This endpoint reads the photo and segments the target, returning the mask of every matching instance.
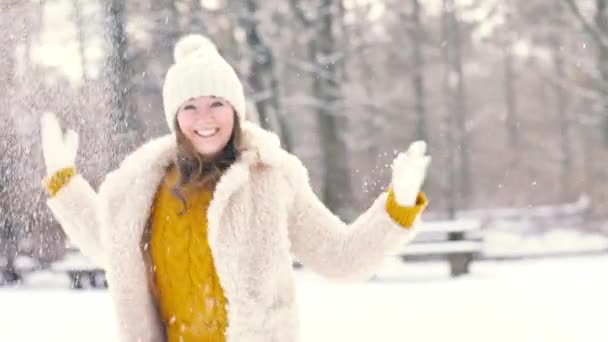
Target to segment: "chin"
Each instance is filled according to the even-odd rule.
[[[220,153],[221,153],[221,149],[215,149],[211,150],[207,149],[197,149],[198,153],[205,158],[212,158],[216,156]]]

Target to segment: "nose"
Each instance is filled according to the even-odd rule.
[[[210,107],[208,106],[198,106],[197,109],[198,115],[196,116],[200,119],[211,119],[213,118],[213,114]]]

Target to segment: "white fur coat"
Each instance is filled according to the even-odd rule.
[[[218,184],[208,211],[208,239],[220,281],[229,304],[226,337],[227,342],[289,342],[298,340],[298,309],[295,301],[294,274],[292,267],[292,255],[308,268],[328,277],[338,279],[363,279],[371,275],[386,253],[395,252],[414,235],[414,230],[401,228],[385,212],[386,193],[381,195],[350,227],[329,211],[313,193],[305,168],[298,158],[281,149],[277,136],[249,123],[243,126],[246,150],[238,161],[229,168]],[[118,168],[107,176],[98,193],[78,174],[47,203],[71,240],[105,269],[119,325],[120,340],[126,342],[140,341],[144,342],[163,341],[162,329],[148,285],[140,243],[157,188],[176,152],[175,135],[168,135],[149,142],[127,157]]]

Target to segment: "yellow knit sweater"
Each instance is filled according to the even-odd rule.
[[[226,300],[215,269],[210,248],[207,239],[207,209],[212,197],[210,192],[189,188],[182,191],[188,205],[187,211],[182,213],[182,203],[170,192],[177,179],[177,172],[173,167],[168,172],[159,188],[152,213],[150,247],[150,252],[155,273],[155,286],[159,296],[159,308],[166,327],[168,342],[211,341],[224,341],[224,332],[227,325]]]

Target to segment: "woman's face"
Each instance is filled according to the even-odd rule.
[[[233,107],[225,100],[219,97],[207,96],[203,96],[187,100],[179,109],[177,115],[178,128],[194,147],[203,157],[212,158],[219,154],[229,141],[233,131],[235,115]]]

